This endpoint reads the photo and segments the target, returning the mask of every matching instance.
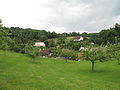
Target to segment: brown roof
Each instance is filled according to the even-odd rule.
[[[49,55],[51,51],[50,49],[44,49],[40,51],[45,55]]]
[[[79,40],[80,38],[80,36],[77,36],[72,38],[75,39]]]

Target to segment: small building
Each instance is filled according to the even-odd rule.
[[[51,56],[51,50],[49,49],[43,49],[39,51],[44,55],[42,56],[46,56],[45,57]]]
[[[93,45],[96,43],[92,42],[89,44]]]
[[[78,37],[73,37],[73,41],[81,41],[85,39],[81,36],[76,36]]]
[[[34,42],[36,43],[32,46],[41,46],[45,47],[45,43],[43,42]]]
[[[82,47],[80,47],[79,51],[84,50],[88,50],[88,48]]]

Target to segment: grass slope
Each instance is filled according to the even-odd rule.
[[[91,71],[91,64],[90,62],[86,62],[80,61],[81,62],[73,61],[68,61],[68,63],[65,63],[65,61],[51,58],[37,58],[36,62],[35,63],[31,62],[30,58],[25,55],[20,54],[12,52],[6,52],[6,57],[3,51],[0,51],[0,90],[120,90],[120,65],[117,65],[115,61],[112,61],[103,63],[99,63],[99,62],[95,64],[95,70],[96,70],[93,74]]]

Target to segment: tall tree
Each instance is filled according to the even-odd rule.
[[[120,24],[116,23],[115,25],[115,29],[120,37]]]

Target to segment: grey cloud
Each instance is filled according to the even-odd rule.
[[[66,32],[79,31],[79,32],[83,31],[92,32],[97,32],[101,30],[101,29],[108,28],[112,27],[115,22],[113,21],[114,17],[115,17],[120,15],[120,7],[119,5],[120,1],[118,0],[50,0],[52,1],[46,4],[48,5],[43,5],[44,7],[49,8],[49,9],[51,12],[49,16],[49,18],[48,23],[52,24],[55,27],[64,27]]]

